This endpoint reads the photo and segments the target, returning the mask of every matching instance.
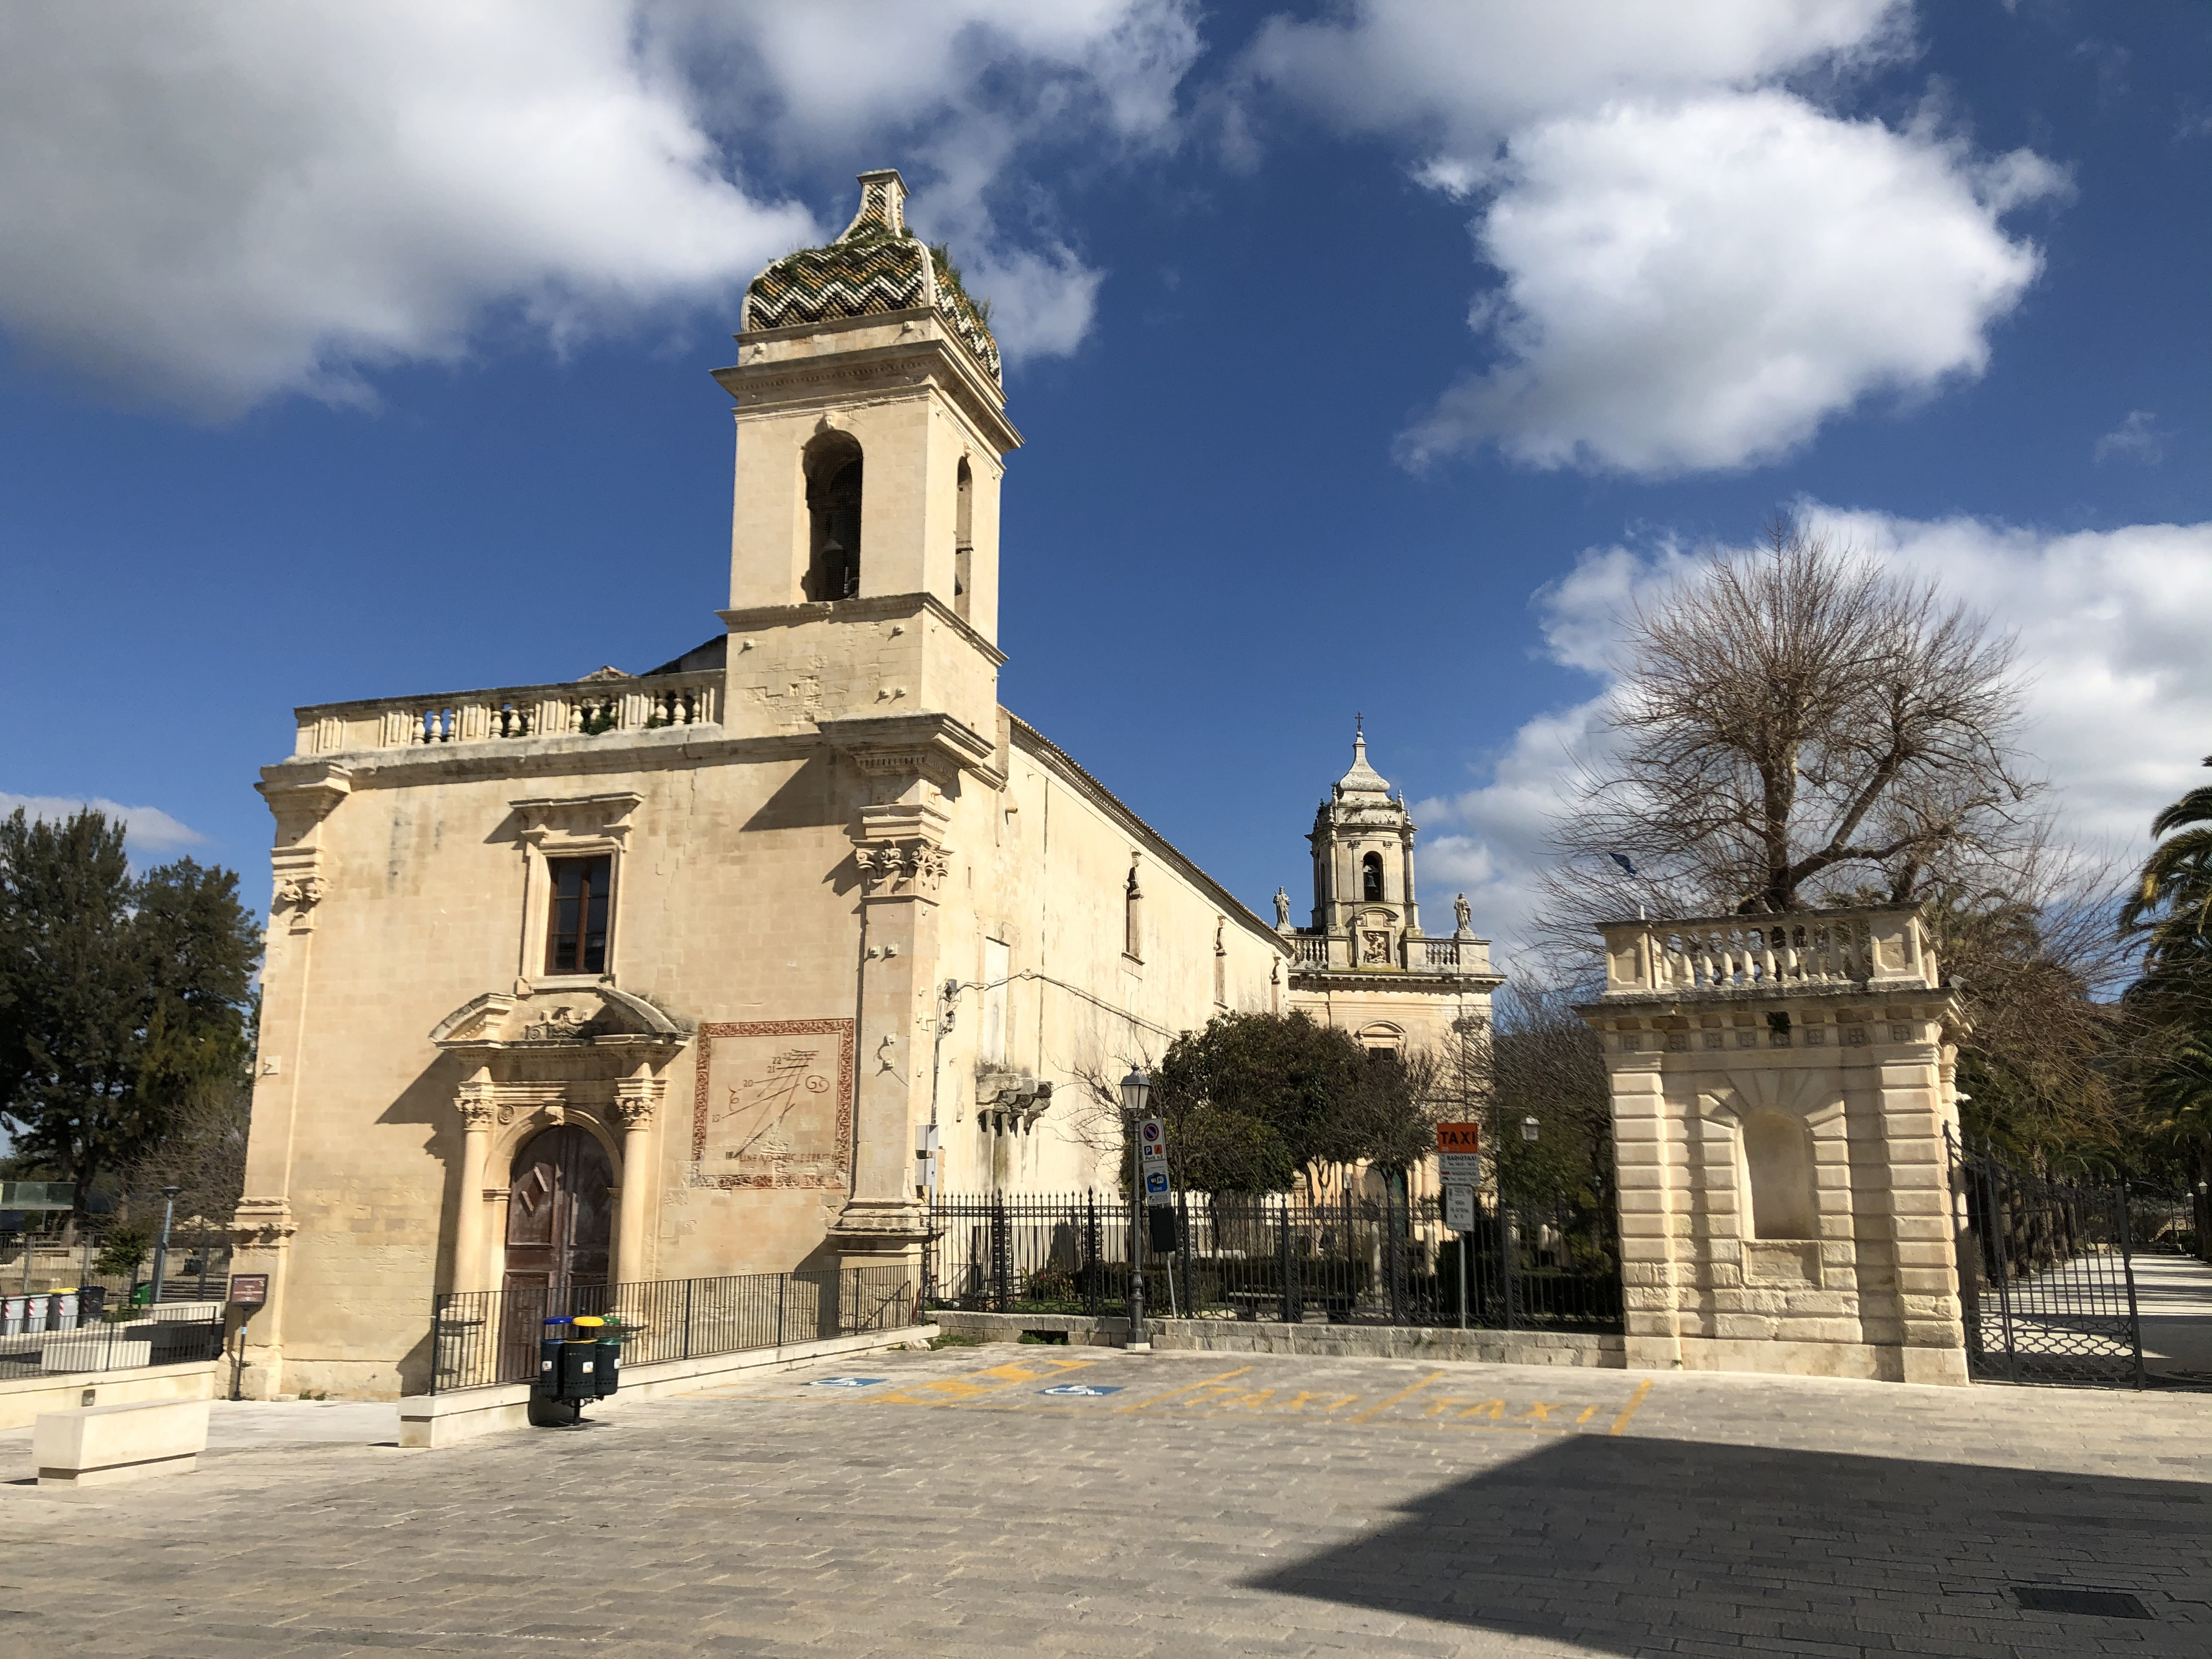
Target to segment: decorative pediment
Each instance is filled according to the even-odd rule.
[[[521,821],[521,839],[527,843],[543,848],[549,843],[585,842],[621,844],[629,831],[631,817],[642,801],[642,795],[631,792],[614,792],[573,797],[521,799],[508,803]]]
[[[677,1048],[688,1041],[691,1032],[650,1002],[608,985],[520,995],[495,991],[479,996],[447,1016],[430,1032],[430,1040],[442,1049],[517,1048],[660,1046]]]

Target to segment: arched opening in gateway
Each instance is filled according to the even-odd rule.
[[[863,458],[860,445],[848,433],[831,431],[819,434],[807,444],[803,457],[809,524],[809,562],[803,585],[803,597],[811,601],[839,600],[856,597],[860,590],[862,525]]]
[[[1363,899],[1367,902],[1381,902],[1384,899],[1382,860],[1379,853],[1370,852],[1364,855],[1362,861]]]

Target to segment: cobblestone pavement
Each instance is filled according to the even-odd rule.
[[[337,1440],[338,1415],[227,1428],[196,1475],[82,1492],[0,1485],[0,1626],[8,1651],[128,1659],[324,1659],[398,1648],[483,1659],[685,1656],[817,1656],[1608,1655],[2204,1656],[2212,1652],[2212,1396],[1900,1386],[1484,1366],[995,1346],[873,1356],[672,1400],[619,1401],[592,1427],[518,1432],[436,1453]],[[2014,1586],[2126,1592],[2148,1618],[2027,1610]],[[27,1444],[0,1440],[0,1475],[23,1475]],[[357,1437],[386,1419],[351,1407]]]

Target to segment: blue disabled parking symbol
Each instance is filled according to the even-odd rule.
[[[1069,1397],[1101,1397],[1121,1391],[1118,1386],[1106,1386],[1079,1383],[1065,1383],[1047,1388],[1038,1392],[1043,1395]]]
[[[887,1380],[882,1377],[854,1376],[835,1376],[812,1380],[805,1386],[827,1388],[857,1389],[877,1385]]]

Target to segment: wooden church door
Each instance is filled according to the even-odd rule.
[[[513,1168],[506,1242],[505,1285],[507,1289],[562,1290],[606,1285],[611,1256],[612,1172],[606,1152],[586,1130],[566,1124],[540,1133],[518,1151]]]

